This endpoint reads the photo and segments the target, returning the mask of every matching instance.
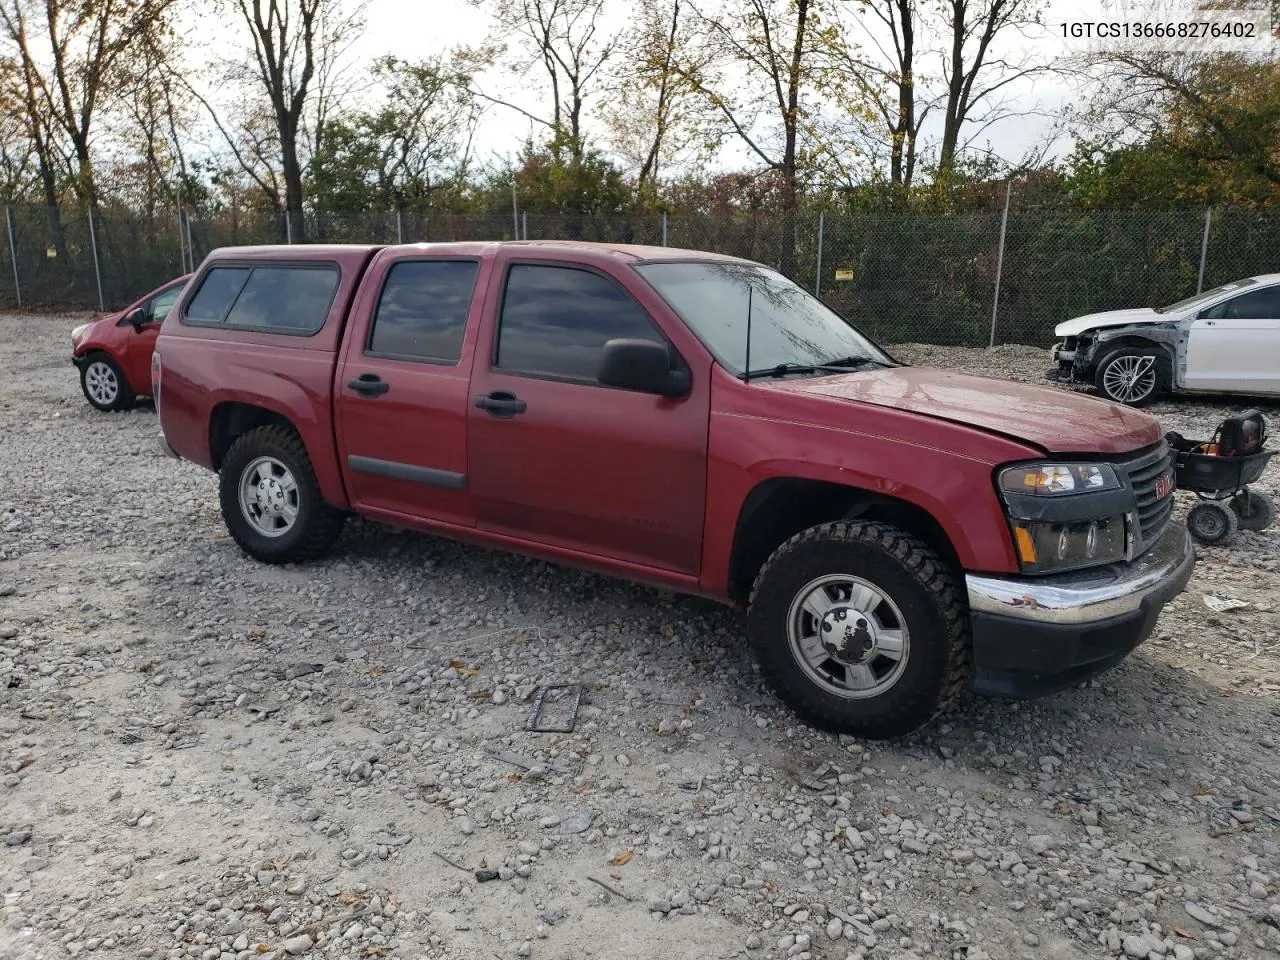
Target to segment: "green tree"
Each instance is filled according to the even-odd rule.
[[[466,75],[453,60],[440,56],[413,63],[386,56],[375,63],[372,75],[386,87],[383,101],[376,109],[349,114],[330,121],[309,169],[308,186],[311,202],[320,209],[342,212],[397,209],[425,210],[442,190],[455,194],[468,175],[472,137],[480,111]]]

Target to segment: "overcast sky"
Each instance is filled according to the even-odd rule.
[[[487,40],[490,30],[489,16],[463,0],[368,0],[366,29],[351,52],[365,60],[388,52],[410,60],[458,45],[476,45]],[[1050,134],[1054,117],[1064,105],[1081,96],[1054,73],[1024,79],[1006,90],[1021,115],[1009,118],[989,127],[973,145],[977,152],[989,150],[1004,160],[1014,164],[1028,151],[1044,143]],[[1047,0],[1043,20],[1045,25],[1038,38],[1028,39],[1011,32],[1001,41],[1007,46],[999,53],[1017,55],[1024,53],[1047,58],[1065,51],[1060,24],[1064,20],[1086,20],[1096,17],[1108,4],[1108,0]],[[513,154],[531,131],[530,121],[513,111],[495,106],[487,110],[474,144],[481,159]],[[536,86],[518,85],[508,71],[500,70],[481,78],[482,85],[538,113],[540,104]],[[611,22],[608,27],[625,28],[628,8],[627,0],[617,0],[609,5]],[[719,163],[730,167],[751,163],[744,150],[728,150]],[[1058,139],[1050,155],[1060,155],[1072,148],[1069,139]],[[243,31],[217,31],[226,39],[244,39]],[[931,124],[924,133],[934,139],[941,130]],[[531,71],[529,76],[541,81],[541,73]],[[1112,9],[1124,0],[1109,0]],[[929,63],[917,61],[927,70]]]

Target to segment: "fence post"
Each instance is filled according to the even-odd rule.
[[[7,205],[5,210],[7,233],[11,256],[14,278],[16,299],[18,308],[22,306],[18,265],[16,250],[15,234],[11,217],[10,209]]]
[[[665,209],[662,213],[662,246],[664,247],[668,246],[668,214]]]
[[[995,281],[989,347],[995,347],[997,315],[1002,273],[1002,269],[1008,214],[1010,205],[1012,178],[1006,181],[1006,194],[1000,228],[998,254]]]
[[[183,212],[180,206],[178,209],[178,233],[181,273],[187,273],[187,254],[184,233]]]
[[[1205,211],[1205,219],[1202,240],[1197,287],[1196,294],[1202,293],[1207,257],[1207,246],[1209,242],[1212,207],[1207,207]]]
[[[105,311],[105,306],[102,289],[99,260],[92,206],[88,207],[88,221],[97,287],[99,307],[100,311]]]
[[[514,175],[513,174],[512,193],[513,227],[514,239],[520,240],[520,226],[518,214],[516,186]]]
[[[189,213],[184,213],[184,217],[186,225],[186,232],[187,248],[190,271],[194,272],[196,268],[196,262],[194,258],[194,242],[191,227],[191,218]]]
[[[522,230],[522,237],[525,241],[529,239],[528,231],[527,210],[522,212],[522,219],[523,223]]]
[[[286,240],[287,244],[292,245],[292,224],[290,212],[287,207],[284,212],[286,231]]]
[[[815,282],[815,296],[820,299],[824,236],[824,211],[820,211],[819,214]]]
[[[402,211],[399,207],[396,210],[396,220],[397,244],[403,244],[403,234]]]

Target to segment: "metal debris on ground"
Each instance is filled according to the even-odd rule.
[[[541,685],[536,692],[532,709],[526,723],[525,729],[530,732],[539,732],[569,733],[574,731],[581,702],[583,687],[581,683]],[[555,725],[545,724],[543,714],[549,703],[555,703],[556,713],[560,713],[564,700],[569,700],[569,706],[564,712],[568,714],[567,719],[562,719]]]
[[[611,894],[615,895],[628,902],[634,902],[634,898],[611,885],[591,875],[586,875],[586,879],[596,884]]]
[[[486,749],[486,755],[491,759],[515,766],[527,771],[533,770],[540,767],[556,773],[565,774],[569,772],[566,768],[556,764],[536,760],[514,752],[501,749]]]
[[[133,745],[143,742],[143,737],[137,733],[132,731],[126,731],[120,738],[120,743],[127,745]]]
[[[1228,804],[1215,804],[1208,809],[1208,822],[1211,836],[1219,836],[1230,832],[1247,819],[1237,816],[1237,814],[1247,814],[1246,804],[1244,800],[1238,799]]]

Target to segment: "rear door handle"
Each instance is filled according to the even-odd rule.
[[[484,409],[492,416],[499,418],[511,418],[517,414],[525,412],[527,405],[525,401],[519,399],[509,392],[499,391],[477,397],[475,403],[476,407]]]
[[[375,373],[364,373],[348,382],[349,388],[365,396],[373,396],[384,394],[390,390],[390,384],[384,381]]]

